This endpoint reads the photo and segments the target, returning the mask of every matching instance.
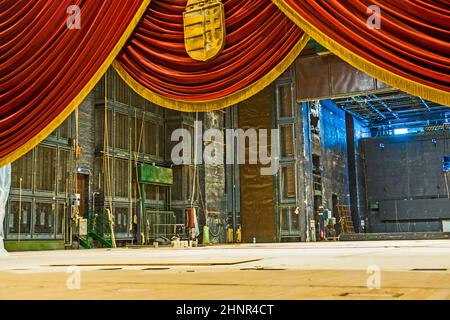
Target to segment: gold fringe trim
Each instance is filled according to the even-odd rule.
[[[293,63],[310,39],[308,35],[304,34],[288,55],[285,56],[281,62],[262,78],[243,89],[219,99],[195,102],[172,99],[165,97],[146,88],[139,83],[122,67],[118,61],[113,61],[113,66],[120,76],[126,83],[130,87],[139,95],[153,103],[166,108],[186,112],[207,112],[222,109],[245,100],[253,96],[264,89],[278,78]]]
[[[83,101],[92,90],[110,66],[140,21],[148,6],[151,0],[143,0],[141,5],[126,30],[108,56],[91,79],[80,92],[62,112],[48,125],[44,129],[31,139],[17,149],[0,159],[0,167],[13,162],[27,153],[35,147],[61,125],[64,121]]]
[[[272,0],[273,3],[295,23],[320,44],[328,49],[340,58],[356,68],[364,72],[372,77],[381,81],[395,88],[397,88],[408,93],[446,106],[450,105],[450,93],[446,91],[440,90],[414,81],[403,77],[384,69],[365,59],[355,54],[338,43],[323,33],[282,0]]]

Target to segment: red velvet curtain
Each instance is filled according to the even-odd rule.
[[[404,83],[395,76],[405,78],[419,84],[443,91],[428,97],[432,100],[449,103],[450,79],[450,0],[344,0],[275,0],[273,1],[312,37],[346,60],[364,71],[380,75],[375,69],[351,57],[331,43],[317,35],[312,28],[317,30],[327,38],[332,40],[355,55],[363,58],[378,67],[395,75],[390,78],[386,76],[393,86],[406,86],[402,89],[419,94],[422,90],[413,85]],[[370,5],[377,5],[381,10],[381,29],[370,29],[367,24],[368,18],[372,15],[367,12]],[[307,21],[305,24],[299,17]]]
[[[0,2],[0,164],[4,164],[17,158],[29,150],[53,130],[63,119],[57,117],[72,110],[67,110],[69,105],[89,92],[95,83],[88,86],[95,74],[98,78],[102,75],[97,73],[107,59],[113,59],[119,40],[124,42],[123,35],[132,23],[141,6],[149,1],[123,0],[106,1],[86,0],[53,0],[49,1],[8,0]],[[81,10],[81,29],[71,29],[67,28],[67,19],[72,15],[67,13],[67,8],[72,5],[78,5]]]
[[[263,77],[280,63],[291,51],[303,35],[302,31],[292,22],[269,0],[223,0],[226,18],[226,45],[221,55],[211,61],[205,62],[194,61],[186,53],[184,43],[183,12],[186,8],[187,0],[152,0],[148,10],[126,47],[125,46],[117,59],[123,69],[143,87],[166,98],[191,102],[220,99],[247,87]]]
[[[351,64],[377,78],[403,90],[443,104],[450,104],[450,2],[446,0],[271,0],[222,0],[225,6],[227,38],[224,50],[220,56],[208,62],[197,62],[188,57],[184,47],[183,16],[187,0],[153,0],[134,33],[118,57],[117,64],[142,89],[169,101],[194,103],[220,101],[268,78],[268,74],[280,68],[280,63],[294,52],[305,32]],[[148,4],[149,0],[120,0],[108,1],[86,0],[51,0],[47,1],[3,0],[0,4],[0,166],[16,159],[28,151],[53,131],[90,91],[117,53]],[[71,4],[81,7],[81,30],[69,30],[66,25],[67,9]],[[369,29],[367,7],[374,4],[381,8],[381,29]]]

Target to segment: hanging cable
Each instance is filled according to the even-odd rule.
[[[445,130],[445,124],[444,127],[444,134],[445,138],[444,147],[444,151],[443,168],[443,172],[445,181],[447,196],[450,200],[450,194],[448,180],[448,173],[450,173],[445,170],[447,170],[445,161],[448,154],[447,151],[447,139],[448,135]]]
[[[192,186],[191,201],[190,205],[192,209],[193,205],[193,204],[195,196],[196,176],[197,172],[197,147],[198,149],[197,142],[197,134],[198,134],[197,130],[198,116],[198,112],[196,112],[196,119],[194,125],[194,168]]]
[[[143,114],[140,131],[139,135],[139,139],[138,141],[137,134],[137,113],[135,109],[135,118],[134,116],[135,124],[135,146],[133,154],[134,154],[136,177],[138,177],[138,171],[139,157],[143,133],[144,122],[145,112]],[[141,196],[141,192],[139,182],[140,181],[136,180],[138,186],[139,196]]]
[[[22,207],[22,177],[20,177],[19,182],[19,209],[18,226],[18,242],[20,245],[21,229],[21,225]]]
[[[199,197],[199,201],[202,208],[205,213],[205,221],[206,223],[208,209],[207,208],[205,199],[204,199],[200,185],[200,180],[197,174],[197,178],[196,180]]]
[[[446,187],[447,196],[450,200],[450,195],[448,181],[448,172],[444,172],[444,176]]]

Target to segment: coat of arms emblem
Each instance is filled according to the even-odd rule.
[[[185,47],[188,54],[192,59],[200,61],[208,61],[218,56],[224,48],[226,35],[225,22],[224,6],[220,0],[188,0],[184,14],[184,27]]]

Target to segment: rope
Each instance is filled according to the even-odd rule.
[[[22,207],[22,177],[20,177],[19,182],[19,212],[18,229],[18,243],[20,244],[21,229],[21,225]]]
[[[60,223],[61,223],[61,228],[63,239],[64,239],[64,243],[66,243],[66,229],[65,225],[66,217],[67,205],[68,193],[69,183],[69,179],[70,178],[66,177],[65,186],[65,200],[63,206],[63,217]]]
[[[112,201],[111,173],[109,157],[109,146],[108,113],[108,99],[107,95],[108,91],[108,79],[107,74],[108,76],[108,70],[105,74],[105,97],[104,120],[104,163],[105,175],[107,175],[105,183],[106,185],[105,190],[108,194],[109,198],[109,207],[108,218],[111,224],[111,236],[112,244],[113,248],[116,248],[116,244],[114,230],[114,224],[112,220],[112,214],[113,210]]]
[[[141,144],[142,140],[144,123],[145,111],[143,113],[139,140],[137,138],[137,113],[135,109],[135,118],[134,116],[135,122],[135,150],[133,154],[134,154],[135,162],[135,169],[136,177],[140,176],[139,175],[138,168],[138,163]],[[139,196],[140,200],[142,198],[142,194],[141,187],[139,183],[139,179],[136,179],[136,183]],[[136,211],[138,205],[136,201]],[[130,226],[131,228],[131,223]]]
[[[448,172],[444,172],[444,176],[446,187],[447,196],[450,200],[450,195],[448,181]],[[444,156],[447,156],[447,140],[448,134],[444,131],[445,138],[444,149]],[[443,169],[445,169],[444,167]],[[444,159],[445,161],[445,158]]]
[[[129,181],[128,186],[130,194],[129,199],[129,216],[128,214],[129,222],[129,231],[132,231],[132,226],[133,208],[132,198],[133,194],[131,177],[128,178],[130,178]],[[131,137],[132,133],[132,129],[130,126],[129,131],[129,148],[131,148],[132,142],[131,144],[132,139]],[[128,165],[131,166],[132,164],[132,158],[129,158],[129,162]]]
[[[444,177],[446,186],[447,197],[450,198],[449,188],[448,183],[448,173],[444,173]]]

